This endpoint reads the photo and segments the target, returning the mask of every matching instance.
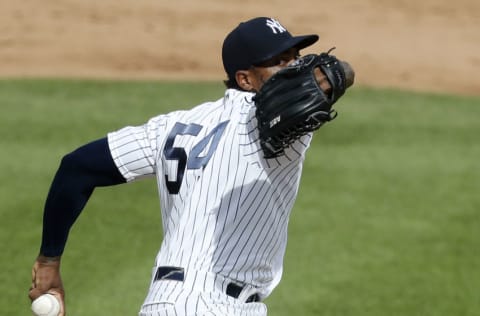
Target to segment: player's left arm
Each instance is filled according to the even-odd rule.
[[[314,72],[315,76],[316,79],[321,89],[328,95],[331,91],[332,86],[327,77],[321,70],[320,68],[315,68]],[[345,74],[346,86],[348,88],[352,86],[354,82],[355,74],[355,73],[353,69],[349,63],[345,61],[339,61],[341,64],[343,68]]]
[[[70,229],[80,214],[96,187],[113,185],[127,182],[120,173],[113,161],[106,137],[98,140],[85,145],[64,156],[52,183],[47,197],[44,209],[42,241],[39,254],[32,269],[32,283],[29,295],[32,300],[49,291],[53,291],[60,297],[63,305],[63,287],[60,275],[60,259],[65,247]]]

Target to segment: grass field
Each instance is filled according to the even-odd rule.
[[[290,221],[290,235],[282,282],[267,302],[271,315],[406,316],[480,316],[480,142],[480,98],[419,94],[397,91],[354,88],[336,105],[340,114],[337,120],[317,131],[306,161],[299,196]],[[90,140],[102,137],[109,131],[128,125],[140,124],[153,115],[198,104],[221,96],[224,88],[219,84],[132,82],[4,80],[0,82],[0,129],[1,139],[0,236],[2,245],[0,315],[29,315],[28,289],[30,285],[30,270],[39,246],[43,203],[54,173],[63,154]],[[153,260],[161,241],[160,218],[155,183],[148,180],[112,188],[98,189],[72,231],[62,264],[69,316],[110,315],[135,315],[146,293]]]

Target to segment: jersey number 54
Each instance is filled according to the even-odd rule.
[[[184,175],[186,169],[197,169],[204,168],[208,163],[216,149],[226,127],[229,121],[223,121],[214,128],[207,135],[194,145],[188,154],[183,147],[173,147],[176,136],[181,135],[186,135],[197,136],[204,126],[195,123],[185,124],[178,122],[175,124],[168,136],[163,151],[164,156],[166,160],[172,160],[177,161],[177,172],[175,181],[170,181],[168,175],[165,175],[166,186],[170,194],[178,194],[181,186]],[[208,150],[204,155],[200,156],[203,153],[209,144]]]

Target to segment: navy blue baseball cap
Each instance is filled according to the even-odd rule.
[[[293,36],[277,20],[267,17],[258,17],[241,23],[227,35],[224,41],[222,49],[222,56],[224,68],[228,76],[229,80],[235,82],[235,75],[238,70],[245,70],[252,66],[260,64],[274,57],[291,48],[295,47],[300,50],[313,44],[320,38],[316,34],[297,36]]]

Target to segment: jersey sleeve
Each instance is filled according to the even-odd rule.
[[[129,182],[142,178],[154,176],[156,171],[157,144],[156,144],[158,125],[158,118],[154,118],[145,124],[140,126],[128,126],[114,132],[108,133],[108,142],[111,154],[114,161],[122,176]]]

